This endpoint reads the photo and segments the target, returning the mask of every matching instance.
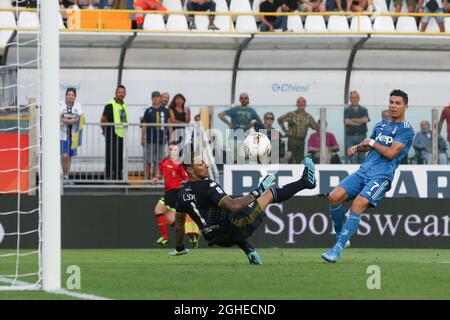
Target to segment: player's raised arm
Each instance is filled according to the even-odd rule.
[[[385,146],[378,143],[373,139],[366,139],[360,144],[362,149],[363,148],[367,148],[367,146],[370,150],[372,148],[374,149],[383,156],[390,160],[392,160],[396,158],[405,146],[404,144],[398,141],[394,141],[391,146]]]

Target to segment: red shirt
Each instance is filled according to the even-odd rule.
[[[447,141],[450,141],[450,105],[446,107],[442,110],[442,111],[440,119],[441,120],[445,119],[446,120],[447,128]]]
[[[308,142],[308,147],[311,147],[320,149],[320,135],[317,131],[311,135]],[[337,145],[337,142],[334,135],[332,133],[328,132],[326,132],[326,146],[328,147],[332,147]]]
[[[181,161],[180,163],[176,163],[172,161],[168,158],[167,158],[160,162],[160,171],[164,177],[165,187],[166,192],[173,189],[177,189],[181,188],[182,181],[187,181],[187,175],[183,167]]]

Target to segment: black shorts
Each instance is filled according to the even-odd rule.
[[[229,247],[246,241],[260,225],[265,215],[264,211],[260,207],[256,200],[234,214],[230,214],[226,219],[220,222],[215,226],[209,226],[212,230],[208,233],[208,228],[202,233],[210,246],[215,245],[225,247]]]
[[[166,192],[165,193],[160,199],[159,201],[163,203],[167,208],[173,211],[175,211],[176,206],[177,196],[179,189],[173,189]]]

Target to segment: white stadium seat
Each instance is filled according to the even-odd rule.
[[[167,21],[166,28],[167,26],[167,30],[176,31],[184,31],[188,30],[188,27],[186,17],[183,15],[176,15],[172,14],[174,15],[170,15]]]
[[[304,32],[303,24],[300,16],[290,15],[292,16],[288,16],[287,23],[287,27],[288,31],[299,32]],[[296,12],[298,12],[297,10]]]
[[[385,0],[373,0],[373,5],[375,9],[376,12],[387,12],[389,11],[386,4]]]
[[[207,15],[195,15],[195,22],[198,31],[208,31],[209,19]]]
[[[216,11],[219,12],[229,12],[228,4],[227,4],[226,0],[215,0],[216,6]]]
[[[450,17],[446,17],[444,21],[445,21],[445,29],[446,33],[450,33]]]
[[[330,16],[328,22],[328,31],[331,32],[348,32],[350,31],[347,19],[345,16]]]
[[[323,16],[317,15],[313,15],[315,16],[310,15],[309,17],[308,15],[305,21],[305,31],[308,32],[325,32],[327,31],[325,23]]]
[[[367,16],[360,16],[359,25],[359,31],[362,32],[372,32],[372,24],[369,17]],[[353,32],[358,32],[358,17],[354,15],[351,21],[350,30]]]
[[[397,21],[396,27],[396,31],[399,32],[418,32],[416,21],[416,19],[414,17],[410,16],[400,16]]]
[[[236,22],[236,31],[239,32],[257,32],[258,30],[256,22],[254,17],[252,16],[238,16]]]
[[[376,32],[394,32],[395,30],[393,20],[391,16],[376,16],[373,25],[373,30]]]
[[[163,0],[162,3],[162,5],[166,7],[168,11],[183,11],[182,5],[180,1],[181,0]]]
[[[148,30],[165,31],[166,29],[163,16],[162,14],[146,14],[143,26],[143,30]]]
[[[219,15],[215,17],[214,24],[218,27],[221,32],[230,32],[230,20],[229,16]],[[233,23],[231,23],[231,32],[234,32],[235,30]]]
[[[59,15],[58,22],[59,26],[58,24],[59,29],[65,29],[65,27],[63,19],[61,14],[59,11],[58,15]]]
[[[11,12],[4,11],[0,11],[0,28],[12,28],[16,27],[16,22],[14,16],[15,15]],[[7,42],[13,33],[13,30],[1,30],[0,33],[0,48],[5,46]]]
[[[229,10],[231,11],[229,12],[252,12],[252,10],[250,5],[249,0],[231,0],[230,6]]]
[[[0,0],[0,8],[11,8],[13,7],[10,0]]]
[[[36,12],[20,12],[18,20],[17,25],[20,28],[39,28],[39,20],[38,16]]]

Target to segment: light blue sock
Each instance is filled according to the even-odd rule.
[[[352,236],[357,230],[361,219],[360,215],[352,211],[351,211],[349,216],[346,222],[343,227],[340,235],[336,244],[336,246],[340,248],[342,250],[345,246],[346,243]]]
[[[338,237],[342,229],[344,223],[345,213],[344,204],[339,204],[341,205],[330,205],[330,214],[334,224],[334,229],[336,233]]]

